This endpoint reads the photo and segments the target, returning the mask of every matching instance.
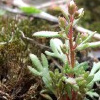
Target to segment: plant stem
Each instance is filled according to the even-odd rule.
[[[72,100],[76,100],[77,98],[77,92],[73,91],[72,92]]]
[[[75,56],[73,46],[73,16],[70,16],[70,20],[71,24],[69,32],[69,36],[67,37],[69,37],[69,41],[70,51],[70,63],[72,64],[70,64],[73,69],[75,62],[75,58],[74,60]]]
[[[74,66],[74,61],[75,63],[74,58],[74,52],[73,47],[73,43],[72,39],[69,40],[70,46],[70,59],[72,69]]]
[[[70,100],[68,96],[69,95],[64,95],[64,96],[59,99],[61,100]]]

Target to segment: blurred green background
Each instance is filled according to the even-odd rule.
[[[98,31],[96,32],[100,33],[100,0],[76,0],[76,2],[78,5],[78,7],[83,7],[85,10],[85,14],[83,18],[80,23],[83,27],[90,29],[94,31]]]

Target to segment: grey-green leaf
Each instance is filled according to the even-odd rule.
[[[43,53],[41,54],[41,58],[43,66],[44,67],[48,67],[48,61],[45,55]]]
[[[38,76],[40,76],[40,73],[35,69],[30,66],[28,66],[28,68],[30,71],[31,72],[35,75]]]
[[[38,31],[40,32],[36,32],[32,35],[34,36],[39,37],[60,37],[60,33],[59,35],[58,32],[48,31]]]
[[[41,71],[42,69],[42,63],[41,65],[40,61],[36,55],[32,54],[29,55],[32,62],[35,66],[36,66],[37,70]]]

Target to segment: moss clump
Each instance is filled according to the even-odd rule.
[[[38,42],[40,42],[43,44],[49,40],[37,39],[35,39],[32,35],[34,32],[44,30],[51,30],[55,31],[60,29],[57,27],[53,27],[54,23],[46,21],[47,20],[37,19],[39,18],[33,19],[32,20],[29,18],[23,19],[13,18],[2,16],[4,17],[0,17],[0,42],[5,42],[9,41],[13,32],[14,37],[13,41],[4,45],[0,45],[0,82],[1,80],[0,86],[0,90],[4,91],[6,94],[7,92],[12,99],[13,100],[20,100],[18,99],[24,100],[22,99],[31,100],[45,100],[41,98],[39,91],[41,91],[41,90],[43,86],[41,81],[37,78],[32,76],[28,70],[27,69],[27,65],[30,65],[30,62],[28,56],[31,51],[33,53],[39,55],[45,49],[42,49],[38,46],[37,45],[26,40],[21,38],[21,34],[19,30],[23,31],[25,35],[26,36],[32,38]],[[3,99],[3,96],[1,96],[0,100]],[[36,87],[34,89],[34,85],[35,83]],[[6,89],[3,87],[6,86]],[[23,95],[24,93],[24,97]]]

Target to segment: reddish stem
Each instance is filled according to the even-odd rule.
[[[70,100],[68,96],[69,95],[64,95],[64,96],[59,99],[61,100]]]
[[[69,66],[70,64],[69,53],[68,55],[66,52],[66,54],[68,61]]]
[[[70,63],[72,64],[70,64],[73,69],[75,62],[75,58],[74,60],[75,56],[74,51],[73,46],[74,48],[73,43],[73,20],[74,20],[73,16],[70,16],[70,20],[71,24],[69,31],[68,37],[69,39],[70,52]]]
[[[77,92],[73,91],[72,92],[72,100],[76,100],[77,96]]]

